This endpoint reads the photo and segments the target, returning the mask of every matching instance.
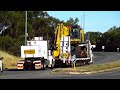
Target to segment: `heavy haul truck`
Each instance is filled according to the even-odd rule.
[[[68,26],[64,26],[63,23],[58,23],[55,29],[54,37],[53,42],[51,46],[52,49],[49,49],[49,44],[48,40],[43,40],[43,38],[41,37],[34,37],[34,39],[30,41],[27,41],[27,46],[21,46],[21,58],[23,58],[23,60],[19,60],[17,64],[19,70],[21,69],[25,70],[30,69],[46,69],[44,68],[48,67],[52,68],[56,66],[60,67],[67,66],[73,66],[75,64],[77,66],[83,65],[87,65],[91,63],[93,63],[92,54],[92,46],[90,42],[90,40],[86,39],[85,41],[85,37],[84,30],[78,26],[74,25]]]
[[[43,40],[43,37],[34,37],[31,41],[27,41],[27,45],[25,46],[21,46],[21,58],[23,58],[23,60],[19,60],[17,64],[18,71],[19,70],[27,70],[31,69],[29,70],[38,69],[46,69],[46,67],[52,68],[54,67],[53,64],[53,60],[52,62],[53,58],[52,60],[51,49],[50,51],[48,47],[49,43],[48,45],[49,41],[47,40]]]
[[[53,46],[54,44],[53,54],[52,52],[53,59],[55,62],[55,67],[56,65],[60,67],[65,66],[73,66],[75,62],[76,66],[84,65],[87,65],[91,63],[93,63],[92,54],[92,49],[91,49],[92,47],[90,41],[91,40],[86,39],[85,41],[85,37],[84,30],[82,30],[82,28],[76,25],[66,26],[63,25],[63,23],[59,23],[59,25],[58,23],[55,29],[55,36]]]

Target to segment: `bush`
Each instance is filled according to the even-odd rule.
[[[22,46],[24,42],[16,39],[14,39],[9,36],[0,36],[0,49],[3,51],[8,52],[8,53],[16,56],[20,56],[20,51],[21,49],[20,48],[21,44]]]

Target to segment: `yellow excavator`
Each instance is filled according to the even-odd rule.
[[[63,61],[66,61],[62,59],[62,56],[66,53],[64,47],[63,49],[63,45],[60,44],[64,43],[63,44],[65,43],[64,40],[62,42],[62,39],[66,38],[69,39],[70,37],[70,29],[67,27],[62,24],[64,23],[58,23],[55,29],[55,34],[54,38],[55,36],[53,46],[54,46],[53,53],[52,51],[53,58],[55,62],[55,66],[59,66],[59,67],[63,66]],[[67,47],[66,51],[70,52],[70,47],[69,46],[65,46]],[[69,43],[70,43],[68,39],[66,43],[66,44]],[[67,58],[66,55],[65,57]]]
[[[54,44],[53,42],[54,48],[52,54],[53,57],[55,62],[55,65],[57,65],[61,67],[61,65],[71,65],[71,67],[76,60],[76,64],[78,62],[77,66],[78,65],[81,65],[81,63],[88,64],[91,59],[90,54],[90,40],[89,43],[85,41],[84,30],[82,30],[82,28],[77,25],[65,26],[64,27],[63,23],[58,23],[55,29],[55,33]],[[80,51],[85,51],[83,52]],[[84,54],[81,54],[82,53]],[[81,55],[83,56],[80,56]]]

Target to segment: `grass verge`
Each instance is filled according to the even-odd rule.
[[[72,66],[72,68],[61,68],[55,69],[50,73],[57,73],[55,74],[60,73],[67,73],[68,74],[70,72],[78,72],[79,74],[87,72],[92,72],[96,73],[97,72],[101,72],[115,69],[116,68],[120,68],[120,60],[114,62],[112,62],[101,64],[94,64],[78,67],[77,66],[75,70]],[[1,51],[0,50],[0,55],[4,58],[3,61],[3,63],[4,67],[2,68],[7,69],[16,69],[17,68],[17,64],[18,60],[22,59],[20,57],[16,57],[5,52]]]
[[[93,73],[102,72],[111,70],[120,68],[120,61],[118,60],[119,61],[112,62],[101,64],[94,64],[83,66],[78,67],[74,68],[75,67],[69,68],[59,68],[52,71],[52,73],[57,74],[58,73],[62,73],[67,74],[71,72],[75,72],[76,75],[76,73],[79,74],[85,74],[89,73],[87,74]]]
[[[7,53],[3,51],[0,51],[1,58],[2,56],[3,58],[3,69],[16,69],[17,68],[17,64],[18,60],[22,59],[20,57],[16,57]]]

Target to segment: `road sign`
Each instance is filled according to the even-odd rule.
[[[105,49],[105,46],[102,46],[102,49]]]
[[[117,48],[117,52],[119,52],[119,48]]]

